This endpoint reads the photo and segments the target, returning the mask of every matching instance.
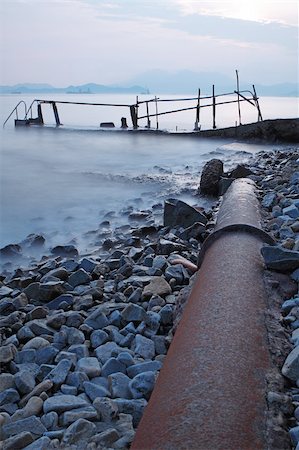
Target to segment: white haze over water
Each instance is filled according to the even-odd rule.
[[[186,136],[182,137],[124,132],[101,132],[95,129],[99,122],[113,120],[118,127],[123,114],[129,119],[128,111],[120,112],[84,109],[67,106],[60,108],[61,121],[66,125],[58,129],[46,128],[15,129],[11,124],[1,131],[1,151],[0,155],[1,175],[0,246],[19,242],[31,233],[44,233],[49,245],[65,243],[76,237],[80,246],[80,236],[89,230],[96,229],[108,213],[132,206],[136,209],[145,209],[170,197],[182,198],[192,204],[201,204],[202,200],[194,195],[199,184],[200,171],[204,163],[215,156],[223,159],[227,170],[237,162],[245,162],[251,153],[274,146],[261,146],[237,143],[232,140],[198,139]],[[268,106],[263,111],[275,112],[277,117],[296,117],[294,99],[273,99],[263,99]],[[192,129],[195,115],[193,111],[161,121],[161,127]],[[5,119],[18,100],[17,96],[2,96],[1,121]],[[96,102],[106,96],[60,95],[64,100],[91,101]],[[135,98],[118,95],[118,103],[134,103]],[[119,215],[115,220],[114,226],[125,222],[126,217]],[[232,113],[223,118],[232,122],[236,119]],[[85,127],[82,131],[75,129],[75,125]],[[208,121],[202,127],[210,128]]]

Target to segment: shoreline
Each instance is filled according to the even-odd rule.
[[[195,277],[194,270],[201,244],[211,232],[218,206],[206,211],[193,209],[193,226],[175,217],[176,208],[172,208],[164,218],[165,226],[147,222],[155,213],[154,209],[146,212],[130,211],[132,223],[111,231],[108,220],[98,232],[104,238],[103,243],[88,254],[80,255],[73,245],[56,246],[50,255],[26,268],[17,267],[13,272],[0,275],[1,342],[0,357],[2,365],[0,401],[0,420],[5,444],[18,445],[21,439],[24,446],[34,441],[49,448],[63,448],[68,445],[75,449],[94,449],[98,445],[105,445],[110,448],[129,448],[143,411],[148,401]],[[290,332],[299,329],[298,275],[287,271],[282,274],[269,270],[264,274],[269,296],[269,303],[265,313],[275,374],[269,374],[268,386],[269,422],[269,443],[281,442],[281,449],[290,449],[288,429],[297,429],[289,434],[296,445],[298,421],[292,416],[299,392],[293,380],[283,377],[280,372],[292,347],[287,338]],[[299,149],[286,149],[252,155],[247,165],[255,175],[249,175],[259,186],[264,227],[284,249],[298,252],[299,244],[299,222],[285,211],[299,198],[299,178],[290,184],[294,172],[298,169]],[[42,245],[43,241],[36,236],[27,245]],[[281,211],[288,219],[279,219]],[[280,322],[281,306],[284,317]],[[159,214],[163,215],[163,209],[159,206]]]

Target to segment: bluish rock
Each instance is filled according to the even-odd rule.
[[[129,348],[134,340],[135,338],[135,334],[131,333],[126,334],[123,338],[119,343],[120,346],[125,348]]]
[[[73,259],[65,259],[67,260],[63,260],[60,265],[61,265],[61,267],[65,268],[68,272],[72,272],[76,271],[79,266],[78,262]]]
[[[275,204],[277,195],[276,192],[271,192],[264,195],[262,202],[262,206],[270,210]]]
[[[76,387],[77,390],[83,391],[84,389],[83,384],[85,381],[89,381],[89,379],[85,372],[74,371],[74,372],[69,373],[66,380],[67,384]]]
[[[63,384],[60,386],[60,390],[63,394],[70,395],[77,395],[78,391],[76,387],[75,386],[71,386],[67,384]]]
[[[146,314],[143,308],[138,305],[131,303],[129,303],[121,313],[122,319],[126,321],[127,322],[133,322],[137,321],[140,322],[144,320]]]
[[[72,410],[64,412],[61,417],[61,425],[64,426],[68,426],[76,421],[81,418],[82,419],[86,419],[93,420],[97,418],[97,413],[96,409],[92,406],[88,406],[83,408],[79,408]]]
[[[110,392],[106,389],[103,387],[98,385],[87,381],[83,383],[84,390],[86,394],[90,399],[92,402],[98,397],[108,397],[110,396]]]
[[[3,446],[3,450],[14,450],[24,448],[24,446],[31,444],[34,440],[34,438],[32,434],[26,431],[20,433],[5,440],[5,446]]]
[[[77,358],[78,360],[84,357],[88,357],[89,356],[89,352],[88,347],[84,344],[75,344],[77,345],[72,345],[68,348],[68,352],[71,352],[77,355]]]
[[[157,336],[152,336],[151,338],[154,343],[155,347],[155,353],[158,355],[162,355],[160,354],[166,355],[167,351],[166,342],[165,336],[159,335],[155,335]]]
[[[154,387],[155,383],[155,373],[150,371],[146,372],[144,372],[137,375],[131,380],[129,385],[132,396],[132,397],[136,399],[144,397],[148,400]]]
[[[148,331],[150,331],[151,334],[155,334],[158,332],[160,325],[161,318],[160,314],[153,311],[147,311],[145,321]]]
[[[22,432],[26,431],[31,433],[35,438],[40,437],[47,431],[43,424],[42,424],[40,419],[35,416],[30,416],[30,417],[13,422],[4,424],[2,428],[3,436],[4,434],[5,439],[12,436],[17,435]]]
[[[49,412],[54,411],[59,414],[69,410],[87,406],[89,405],[87,401],[78,396],[68,395],[57,395],[50,397],[44,401],[43,409],[45,414]]]
[[[10,403],[15,403],[19,401],[21,399],[17,390],[13,388],[7,388],[9,389],[5,389],[4,391],[0,393],[0,406]]]
[[[15,376],[15,384],[18,390],[21,394],[27,394],[32,391],[36,384],[35,381],[35,377],[33,373],[29,371],[24,370],[20,372],[18,372]]]
[[[130,378],[134,378],[137,374],[149,371],[155,372],[161,369],[162,365],[160,361],[147,361],[143,363],[136,364],[127,368],[127,373]]]
[[[69,257],[74,257],[78,256],[78,251],[74,246],[74,245],[60,245],[53,248],[52,247],[51,253],[56,256]]]
[[[73,311],[67,316],[66,325],[66,326],[71,327],[79,328],[80,325],[84,322],[84,318],[82,316],[79,312]]]
[[[126,366],[120,362],[120,361],[113,357],[109,359],[108,359],[102,367],[102,369],[101,373],[103,377],[107,377],[111,374],[113,373],[120,372],[125,373],[126,371]]]
[[[291,205],[285,208],[283,208],[283,214],[288,216],[294,219],[297,219],[299,216],[299,211],[295,205],[293,204],[291,204]]]
[[[289,379],[295,382],[299,377],[299,346],[296,346],[291,352],[286,359],[282,368],[282,374]]]
[[[139,334],[137,334],[135,338],[134,346],[134,353],[138,355],[145,359],[152,359],[155,355],[155,347],[154,342],[150,339],[146,338],[146,337]]]
[[[61,360],[65,359],[69,360],[72,364],[72,366],[75,366],[77,362],[77,356],[75,353],[64,351],[60,351],[55,358],[55,363],[58,364]]]
[[[117,372],[109,375],[108,377],[109,389],[111,393],[112,398],[124,398],[128,399],[132,398],[130,389],[129,388],[130,379],[128,376],[121,372]]]
[[[93,348],[96,348],[108,341],[108,335],[105,331],[101,330],[96,330],[91,333],[90,338],[91,344]]]
[[[292,442],[295,447],[299,442],[299,426],[295,426],[297,427],[294,427],[289,430],[289,434]]]
[[[105,314],[98,308],[90,314],[88,318],[86,319],[84,323],[88,325],[94,329],[95,330],[101,329],[105,327],[109,324],[109,322]]]
[[[62,303],[65,303],[70,306],[73,304],[74,300],[74,299],[73,295],[69,294],[63,294],[57,297],[53,300],[47,303],[47,307],[51,310],[61,309],[60,308]]]
[[[64,433],[62,441],[63,444],[77,444],[81,440],[87,442],[90,437],[95,434],[96,430],[96,425],[88,420],[79,418],[77,421],[70,425]]]
[[[63,383],[64,383],[70,370],[72,366],[72,362],[71,361],[67,359],[62,359],[57,365],[45,378],[48,379],[53,382],[54,386],[58,387],[59,386]]]
[[[172,278],[176,280],[176,284],[181,285],[186,283],[189,279],[190,278],[187,271],[183,265],[181,264],[176,264],[169,267],[165,270],[165,277],[168,282]]]
[[[297,269],[293,272],[292,271],[291,277],[292,279],[298,283],[299,283],[299,268]]]
[[[49,437],[45,436],[43,436],[27,446],[22,449],[25,450],[48,450],[51,443],[51,439]]]
[[[291,177],[290,184],[298,184],[299,182],[299,172],[294,172],[292,176]]]
[[[123,348],[119,347],[116,343],[112,342],[108,342],[104,344],[95,349],[96,356],[103,364],[110,358],[114,355],[116,356],[121,352],[123,351]]]
[[[86,373],[86,374],[89,378],[93,378],[99,376],[101,373],[101,367],[97,358],[93,357],[87,357],[85,358],[81,358],[77,363],[76,370],[79,371]]]
[[[55,430],[58,426],[58,415],[56,412],[52,411],[46,414],[45,414],[41,417],[41,421],[47,430]]]
[[[97,263],[96,262],[92,260],[87,258],[83,258],[80,263],[79,266],[81,268],[85,270],[86,272],[91,273],[97,265]]]
[[[56,366],[55,365],[45,364],[41,364],[43,365],[39,366],[39,369],[37,374],[36,377],[38,381],[43,381],[47,376]]]
[[[15,356],[14,360],[16,364],[29,363],[36,362],[36,350],[32,349],[31,349],[24,350],[18,351]]]
[[[129,297],[128,299],[128,303],[135,303],[135,304],[141,301],[142,292],[142,288],[138,287],[140,288],[135,289]]]
[[[85,337],[83,332],[73,327],[69,327],[68,329],[67,336],[67,341],[69,345],[83,344],[85,340]]]
[[[143,414],[144,410],[147,405],[147,401],[144,399],[134,399],[130,400],[126,399],[115,399],[114,401],[120,413],[129,414],[133,416],[133,424],[135,428],[136,428],[140,421]]]
[[[299,252],[292,251],[283,249],[279,247],[273,246],[268,246],[264,245],[261,250],[262,255],[263,255],[266,267],[270,269],[277,270],[281,272],[293,271],[299,267]]]
[[[74,272],[69,276],[69,280],[68,281],[71,286],[75,287],[81,285],[83,285],[91,281],[91,277],[89,273],[88,273],[83,269],[81,268]]]
[[[168,304],[166,304],[160,311],[161,323],[164,325],[168,325],[172,324],[173,320],[173,306]]]
[[[116,310],[112,312],[109,317],[109,321],[110,325],[111,325],[115,326],[119,328],[121,324],[121,318],[122,320],[121,313],[117,310]]]
[[[10,373],[5,373],[5,372],[0,374],[0,393],[10,388],[15,388],[14,375]]]
[[[47,364],[51,364],[56,356],[59,352],[60,351],[56,348],[52,346],[48,346],[48,347],[43,348],[36,351],[36,362],[38,365]]]
[[[135,362],[132,356],[129,352],[122,352],[117,356],[117,360],[123,364],[127,367],[128,367],[135,364]]]

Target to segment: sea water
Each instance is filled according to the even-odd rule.
[[[80,236],[89,230],[96,229],[105,218],[115,216],[115,226],[126,220],[119,212],[130,206],[142,210],[171,197],[180,198],[191,204],[204,204],[204,199],[197,196],[201,170],[205,162],[214,157],[222,159],[227,171],[237,163],[246,162],[251,155],[260,150],[274,147],[240,143],[230,139],[199,139],[188,136],[175,136],[116,131],[112,132],[99,131],[99,122],[104,121],[114,121],[118,127],[121,117],[125,116],[129,119],[127,108],[121,108],[118,112],[114,108],[86,107],[78,108],[67,105],[58,105],[63,126],[59,128],[44,127],[14,128],[11,122],[1,132],[0,173],[1,177],[0,192],[0,246],[19,242],[31,233],[42,233],[51,245],[66,243],[74,239],[81,243]],[[166,129],[191,130],[194,122],[194,110],[161,119],[159,126]],[[134,103],[136,99],[131,96],[103,96],[83,95],[58,95],[55,99],[71,101]],[[0,116],[2,123],[20,98],[14,95],[2,97]],[[295,102],[290,99],[277,99],[281,117],[295,117]],[[233,111],[222,117],[224,125],[233,125]],[[53,123],[52,110],[44,111],[45,119]],[[207,117],[206,122],[202,121],[203,127],[210,128]],[[32,102],[32,97],[27,96],[27,103]],[[268,104],[269,112],[274,110]],[[54,98],[49,95],[42,98]]]

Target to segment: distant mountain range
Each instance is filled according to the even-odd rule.
[[[66,87],[58,88],[52,86],[48,84],[40,84],[24,83],[11,86],[0,86],[0,93],[5,94],[33,94],[52,93],[87,94],[116,93],[133,94],[145,94],[148,92],[146,88],[136,85],[128,87],[110,86],[103,85],[92,83],[76,86],[71,85]]]
[[[100,94],[102,93],[121,94],[192,94],[196,96],[199,87],[202,94],[211,94],[213,84],[215,84],[215,93],[233,92],[236,88],[236,81],[233,77],[229,77],[220,73],[212,72],[195,72],[187,70],[183,70],[176,72],[170,72],[159,70],[151,70],[116,85],[106,85],[91,83],[76,86],[72,85],[66,87],[58,88],[52,86],[48,84],[35,84],[25,83],[12,86],[0,86],[0,93],[5,94],[12,94],[10,93],[23,94],[64,93],[77,94]],[[242,78],[242,74],[240,74],[240,90],[251,90],[254,83],[258,96],[298,96],[298,84],[285,82],[280,84],[268,85],[258,84],[255,79],[250,83]]]

